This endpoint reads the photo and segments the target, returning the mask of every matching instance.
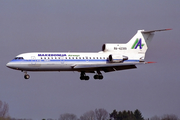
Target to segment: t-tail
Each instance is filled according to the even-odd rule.
[[[149,46],[150,42],[151,42],[154,35],[154,32],[165,31],[170,30],[172,29],[161,29],[159,30],[146,31],[144,30],[138,30],[136,34],[134,36],[127,44],[128,51],[126,52],[130,52],[128,53],[132,55],[130,56],[135,58],[133,59],[138,59],[143,61],[145,58],[145,54]]]
[[[107,52],[111,53],[110,59],[111,58],[113,61],[113,57],[111,56],[114,56],[114,59],[120,58],[119,59],[123,60],[122,61],[128,60],[126,59],[140,61],[144,61],[146,52],[152,39],[154,35],[154,32],[165,31],[170,30],[172,29],[161,29],[159,30],[146,31],[144,30],[138,30],[137,32],[128,43],[124,44],[118,44],[120,43],[114,44],[110,43],[104,44],[102,48],[103,52]]]

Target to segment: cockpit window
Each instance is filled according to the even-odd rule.
[[[14,60],[18,60],[25,59],[23,57],[15,57]]]

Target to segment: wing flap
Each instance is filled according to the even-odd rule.
[[[110,68],[102,68],[104,72],[111,72],[121,70],[133,69],[138,68],[134,65],[130,65],[126,66],[122,66]]]
[[[121,70],[132,69],[138,68],[134,65],[139,64],[146,64],[143,62],[141,63],[133,63],[135,64],[129,63],[116,63],[100,64],[90,64],[76,65],[72,68],[76,71],[83,71],[90,72],[99,70],[100,71],[109,72]]]

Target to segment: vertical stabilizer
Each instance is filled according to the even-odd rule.
[[[163,29],[159,30],[154,30],[150,31],[138,30],[137,32],[131,40],[127,43],[128,53],[131,53],[129,54],[133,55],[133,57],[137,59],[144,60],[145,56],[145,54],[153,37],[154,36],[154,32],[163,31],[170,30],[172,29]]]

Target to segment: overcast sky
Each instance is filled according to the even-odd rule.
[[[143,117],[146,118],[156,115],[160,116],[166,114],[176,114],[180,118],[180,57],[179,53],[180,49],[180,0],[174,0],[121,0],[33,0],[0,0],[0,53],[1,57],[0,68],[0,100],[4,101],[9,104],[9,113],[11,117],[20,118],[32,118],[33,120],[45,118],[59,118],[59,115],[65,113],[73,113],[79,116],[88,111],[98,108],[104,108],[110,113],[115,109],[119,111],[124,110],[132,110],[139,109],[142,113]],[[155,64],[143,65],[137,66],[138,69],[114,72],[110,73],[103,73],[104,77],[103,81],[93,80],[93,74],[87,74],[92,78],[88,81],[79,81],[80,72],[29,72],[31,77],[28,81],[24,79],[24,73],[7,68],[5,65],[18,54],[37,51],[42,52],[64,52],[68,51],[83,52],[99,52],[104,43],[125,43],[129,41],[139,29],[151,30],[164,28],[171,28],[174,30],[156,33],[146,55],[146,61],[155,61]]]

